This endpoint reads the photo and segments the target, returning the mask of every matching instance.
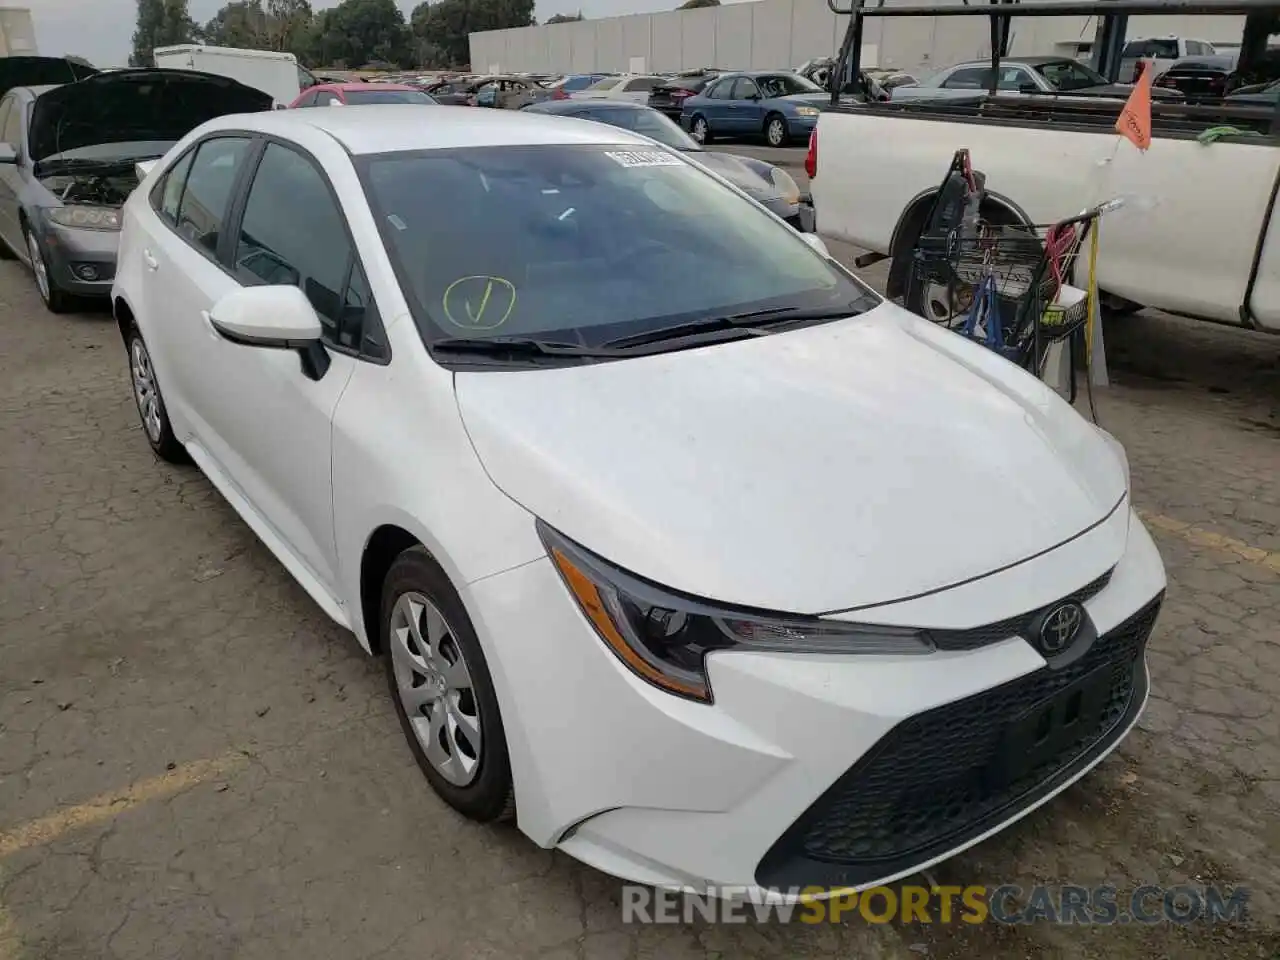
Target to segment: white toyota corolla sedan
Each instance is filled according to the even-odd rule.
[[[1133,728],[1148,695],[1144,650],[1166,585],[1161,559],[1130,504],[1124,451],[1039,382],[988,351],[890,305],[782,221],[689,159],[614,126],[509,112],[377,106],[225,117],[198,128],[157,164],[126,205],[114,299],[144,433],[162,460],[192,459],[328,615],[381,656],[406,738],[431,786],[447,803],[478,821],[514,816],[530,839],[632,880],[679,887],[850,888],[898,878],[970,846],[1041,805],[1097,764]]]

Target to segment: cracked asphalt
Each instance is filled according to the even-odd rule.
[[[838,925],[623,925],[618,882],[555,853],[535,848],[514,831],[469,825],[432,796],[405,747],[378,667],[308,599],[196,470],[168,467],[152,458],[138,427],[118,333],[105,311],[57,317],[43,311],[24,268],[0,263],[0,783],[0,960],[467,958],[726,960],[733,958],[1239,958],[1277,960],[1280,941],[1280,339],[1146,315],[1115,322],[1106,330],[1116,384],[1097,397],[1102,422],[1129,447],[1136,503],[1148,515],[1171,576],[1167,602],[1149,649],[1154,694],[1139,730],[1085,780],[1004,834],[934,869],[939,883],[1222,884],[1252,889],[1250,919],[1245,925],[1067,926],[869,925],[856,917]]]

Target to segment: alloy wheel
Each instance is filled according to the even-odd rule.
[[[415,736],[432,766],[447,782],[463,788],[472,782],[479,771],[483,744],[479,711],[469,668],[452,629],[438,608],[423,593],[409,592],[400,596],[393,609],[390,626],[391,656],[397,694]]]
[[[783,146],[786,140],[786,126],[784,121],[778,117],[769,122],[767,130],[767,138],[770,145],[774,147],[779,147]]]
[[[25,231],[29,255],[38,290],[42,299],[47,305],[51,299],[51,289],[48,271],[38,241],[29,229]]]
[[[136,403],[147,434],[153,445],[161,442],[163,426],[161,401],[152,364],[146,347],[140,338],[135,335],[130,346],[130,366]]]
[[[691,134],[694,140],[699,143],[705,143],[707,138],[708,126],[704,118],[699,117],[694,120],[691,131]]]

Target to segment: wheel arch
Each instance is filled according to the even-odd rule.
[[[935,187],[920,193],[908,203],[894,228],[890,243],[889,254],[892,261],[886,286],[886,296],[892,300],[904,295],[910,272],[911,256],[933,204],[939,192]],[[1020,205],[999,193],[987,191],[980,209],[982,218],[992,223],[1032,225],[1032,220]]]
[[[122,339],[127,346],[130,331],[136,326],[136,317],[124,296],[117,295],[112,298],[112,312]]]
[[[361,556],[359,582],[360,619],[370,651],[376,656],[384,652],[380,627],[382,590],[386,577],[397,557],[406,550],[421,546],[435,562],[439,562],[418,536],[395,523],[384,523],[375,529],[367,540]]]

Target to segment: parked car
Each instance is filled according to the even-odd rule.
[[[1158,77],[1181,59],[1188,57],[1209,57],[1220,54],[1214,45],[1207,41],[1169,35],[1164,37],[1136,38],[1127,42],[1122,52],[1118,75],[1121,80],[1127,82],[1136,81],[1139,61],[1146,61],[1153,72],[1153,78]]]
[[[820,238],[795,232],[688,158],[622,129],[511,111],[441,111],[426,125],[411,109],[279,111],[212,121],[175,146],[126,205],[115,304],[145,438],[160,458],[192,459],[327,614],[383,658],[391,698],[414,757],[440,798],[475,821],[512,818],[532,841],[646,885],[867,887],[918,870],[1001,829],[1077,781],[1132,729],[1147,698],[1143,651],[1166,583],[1160,556],[1130,503],[1124,450],[1037,380],[989,351],[889,304],[825,254]],[[178,231],[190,204],[200,203],[201,231]]]
[[[682,105],[684,100],[701,92],[719,75],[720,71],[707,70],[683,74],[667,78],[653,87],[647,101],[648,106],[659,111],[678,124],[682,109]]]
[[[584,89],[570,93],[570,99],[579,100],[624,100],[642,104],[646,104],[651,93],[656,86],[664,82],[664,78],[659,76],[623,74],[605,77]]]
[[[1236,56],[1207,56],[1180,60],[1154,79],[1155,88],[1175,90],[1182,94],[1190,103],[1218,101],[1230,91],[1235,72]]]
[[[291,104],[292,108],[344,105],[356,105],[402,103],[432,105],[438,103],[433,97],[418,87],[406,84],[380,83],[344,83],[319,85],[310,89]]]
[[[763,137],[770,146],[780,147],[810,134],[824,105],[829,102],[829,94],[810,81],[790,72],[725,73],[700,94],[685,98],[682,104],[681,125],[700,143],[710,143],[714,137]]]
[[[572,74],[562,77],[547,84],[545,89],[549,92],[545,99],[560,100],[569,99],[570,94],[583,90],[611,75],[604,73],[590,73],[588,74]]]
[[[808,196],[802,193],[795,180],[780,167],[752,157],[707,151],[667,116],[652,108],[623,101],[552,101],[528,106],[525,111],[597,121],[639,133],[685,154],[733,183],[801,232],[813,232],[816,228],[814,211]]]
[[[428,85],[424,88],[440,105],[473,105],[476,92],[492,80],[488,75],[479,77],[465,77],[440,80]]]
[[[492,77],[476,89],[469,99],[469,105],[502,109],[517,109],[548,96],[548,91],[534,80],[516,76]]]
[[[1226,103],[1252,106],[1275,107],[1280,99],[1280,81],[1276,81],[1269,84],[1257,84],[1239,88],[1226,98]]]
[[[50,312],[67,310],[72,296],[106,297],[115,273],[120,207],[137,184],[136,163],[159,157],[194,127],[215,116],[272,109],[272,95],[227,78],[188,70],[126,69],[100,73],[53,58],[0,59],[0,78],[7,86],[0,101],[0,248],[30,265],[39,294]],[[49,82],[78,76],[79,81],[54,85]]]
[[[1132,84],[1112,84],[1090,67],[1073,59],[1058,57],[1010,57],[1002,59],[998,74],[997,95],[1004,96],[1034,95],[1039,96],[1069,95],[1079,97],[1126,99],[1133,90]],[[981,96],[990,89],[991,68],[990,61],[972,61],[951,66],[916,84],[899,86],[893,89],[891,97],[894,102],[910,100],[961,98]],[[1183,97],[1177,90],[1155,87],[1152,92],[1154,99],[1179,100]]]

